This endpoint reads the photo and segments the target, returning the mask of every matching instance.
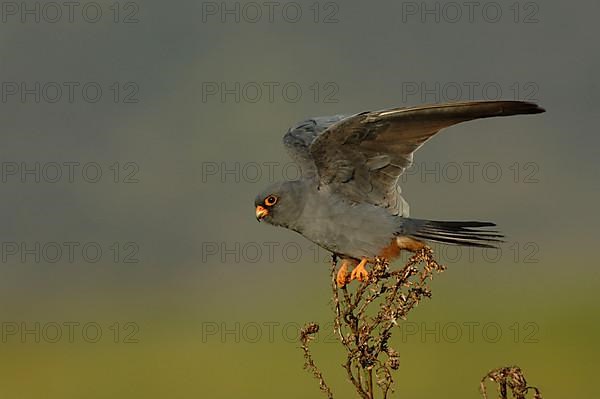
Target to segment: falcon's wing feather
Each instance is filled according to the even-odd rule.
[[[310,146],[315,139],[329,127],[345,118],[351,115],[335,115],[333,116],[316,117],[301,122],[289,129],[283,138],[284,145],[289,155],[300,168],[303,177],[314,177],[317,173],[315,164],[309,149]]]
[[[317,170],[321,187],[327,186],[333,191],[344,196],[355,203],[366,202],[387,208],[394,214],[404,214],[407,210],[402,208],[407,206],[400,195],[398,180],[401,175],[412,163],[414,152],[430,138],[442,129],[464,121],[490,117],[542,113],[543,109],[532,103],[516,101],[479,101],[475,102],[454,103],[408,108],[399,108],[373,112],[364,112],[338,121],[313,138],[309,147],[310,157]]]

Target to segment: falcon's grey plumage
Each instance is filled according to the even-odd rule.
[[[474,119],[545,112],[534,103],[515,101],[478,101],[393,109],[355,114],[313,118],[300,123],[285,133],[283,141],[290,155],[300,168],[302,175],[299,180],[275,183],[257,196],[255,202],[257,219],[294,230],[326,249],[342,257],[343,263],[337,280],[341,285],[346,283],[346,268],[349,263],[361,261],[351,276],[362,280],[366,277],[365,264],[376,257],[395,257],[402,248],[413,250],[422,246],[422,239],[450,244],[483,247],[492,247],[500,241],[501,235],[492,228],[494,223],[470,221],[460,222],[433,221],[409,218],[408,204],[402,197],[398,181],[403,172],[412,165],[414,152],[443,128]]]

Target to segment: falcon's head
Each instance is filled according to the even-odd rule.
[[[256,217],[259,222],[264,221],[270,224],[289,228],[293,228],[303,209],[305,201],[304,191],[304,185],[302,181],[286,181],[284,182],[277,182],[272,184],[260,193],[255,200],[255,205]]]

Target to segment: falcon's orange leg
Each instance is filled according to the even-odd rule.
[[[410,237],[402,236],[400,237],[396,237],[390,244],[390,245],[384,248],[379,256],[380,258],[384,258],[390,261],[398,257],[399,257],[401,250],[407,250],[414,253],[426,246],[425,243]],[[348,278],[348,264],[352,262],[347,259],[342,260],[342,264],[338,272],[336,280],[338,287],[344,287],[346,284],[355,279],[362,282],[368,281],[369,277],[369,273],[365,267],[368,262],[368,258],[363,258],[360,262],[352,271]]]
[[[383,258],[389,261],[391,261],[399,257],[401,253],[401,250],[407,250],[414,253],[420,250],[426,246],[423,242],[417,240],[407,236],[399,236],[392,240],[388,246],[384,248],[379,255],[379,258]]]
[[[362,282],[367,281],[368,281],[369,275],[368,271],[365,268],[365,267],[367,263],[367,258],[363,258],[359,264],[353,270],[350,277],[350,281],[356,279]]]
[[[336,280],[338,288],[339,287],[343,287],[350,281],[348,273],[348,266],[351,262],[350,260],[346,259],[342,259],[342,263],[340,268],[337,274]]]

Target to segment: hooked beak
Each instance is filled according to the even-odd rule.
[[[259,222],[265,217],[269,214],[268,210],[262,206],[260,205],[259,204],[256,208],[256,218]]]

